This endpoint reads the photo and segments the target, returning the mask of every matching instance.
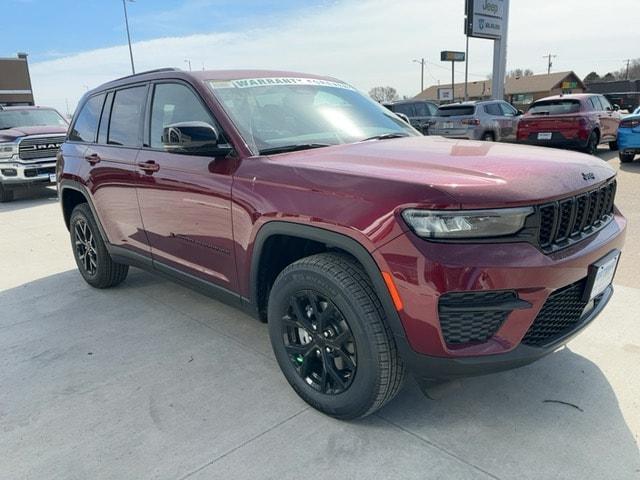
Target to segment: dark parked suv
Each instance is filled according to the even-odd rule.
[[[611,284],[623,243],[626,221],[614,205],[616,174],[607,164],[582,154],[520,146],[425,137],[390,112],[337,79],[289,72],[249,71],[186,72],[162,69],[116,80],[87,93],[80,104],[57,161],[61,207],[79,271],[90,285],[103,289],[123,282],[131,265],[154,271],[212,294],[267,322],[274,354],[288,382],[303,399],[316,408],[341,419],[368,415],[396,396],[407,370],[421,379],[443,379],[487,373],[525,365],[558,348],[586,326],[601,312],[613,294]]]

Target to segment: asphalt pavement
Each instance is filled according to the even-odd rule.
[[[266,326],[219,302],[134,268],[122,286],[104,291],[89,288],[77,272],[54,190],[47,189],[0,207],[0,479],[289,479],[312,478],[385,479],[640,479],[640,284],[640,161],[621,168],[617,203],[630,220],[627,243],[615,283],[616,292],[608,308],[585,332],[562,349],[536,363],[517,370],[456,382],[437,400],[426,399],[411,379],[396,399],[377,414],[359,422],[339,422],[312,410],[295,395],[281,374],[271,352]],[[599,156],[618,169],[617,156],[603,148]]]

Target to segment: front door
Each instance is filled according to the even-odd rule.
[[[154,85],[151,99],[146,146],[140,152],[137,163],[141,176],[138,186],[138,195],[144,227],[150,244],[154,262],[177,269],[230,290],[236,290],[236,272],[231,215],[231,186],[235,160],[229,156],[217,158],[193,154],[174,148],[168,148],[163,140],[168,126],[186,122],[203,122],[217,128],[217,124],[202,100],[189,85],[179,82],[162,82]]]

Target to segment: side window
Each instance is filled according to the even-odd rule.
[[[144,116],[144,109],[146,94],[146,86],[139,86],[116,91],[111,111],[107,144],[135,147],[139,146],[141,142],[140,139],[141,126]]]
[[[215,126],[212,116],[199,99],[188,87],[182,84],[172,83],[162,83],[155,86],[151,113],[150,132],[150,146],[153,148],[163,149],[164,145],[162,139],[165,128],[174,124],[185,122],[203,122],[211,126]]]
[[[599,97],[598,97],[603,108],[603,110],[612,110],[612,107],[610,103],[606,97],[602,96],[601,96]]]
[[[96,140],[99,119],[101,114],[105,96],[103,93],[92,97],[83,105],[77,117],[73,127],[69,135],[69,140],[83,142],[94,143]]]
[[[399,103],[394,105],[394,112],[403,114],[410,118],[416,116],[414,113],[413,104],[409,103]]]
[[[416,115],[416,116],[420,117],[429,116],[429,112],[427,106],[427,104],[419,102],[414,104]]]
[[[435,116],[438,108],[436,105],[429,103],[430,104],[426,104],[428,108],[429,115],[431,116]]]
[[[503,114],[505,116],[513,117],[517,115],[517,110],[509,104],[505,102],[499,104]]]
[[[599,111],[603,110],[603,108],[597,96],[591,96],[593,97],[589,97],[589,100],[594,109],[594,110]]]
[[[485,112],[490,115],[495,116],[502,116],[503,114],[499,104],[495,103],[491,103],[484,106]]]

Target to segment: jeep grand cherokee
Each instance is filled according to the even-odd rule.
[[[107,288],[123,282],[131,265],[154,271],[213,294],[267,322],[273,351],[286,379],[302,398],[317,409],[339,418],[358,418],[374,412],[396,395],[407,370],[422,379],[443,379],[487,373],[525,365],[556,349],[589,324],[603,309],[613,294],[611,285],[623,243],[626,221],[614,205],[616,174],[606,163],[579,153],[424,136],[340,79],[278,71],[209,71],[189,73],[165,68],[116,80],[87,93],[80,104],[59,157],[58,168],[61,205],[79,272],[92,287]]]

